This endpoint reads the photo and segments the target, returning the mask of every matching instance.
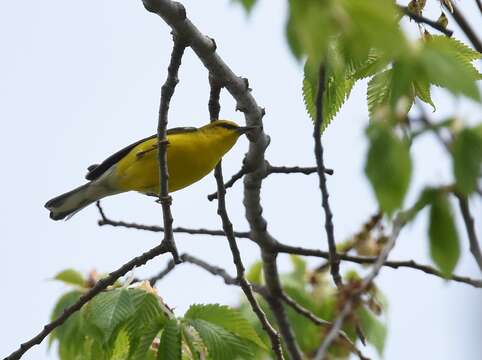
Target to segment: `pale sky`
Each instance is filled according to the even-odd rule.
[[[0,191],[0,260],[3,278],[0,306],[0,355],[5,356],[39,331],[48,320],[54,304],[67,286],[48,280],[65,268],[108,272],[158,243],[162,235],[130,230],[97,227],[97,210],[90,206],[67,222],[52,222],[43,206],[48,199],[81,184],[88,166],[102,160],[116,150],[156,130],[160,87],[165,78],[171,46],[169,30],[159,17],[147,12],[139,1],[122,0],[69,2],[57,0],[43,1],[24,0],[0,2],[0,101],[2,172]],[[265,129],[272,139],[266,158],[275,165],[314,165],[311,123],[305,112],[300,91],[301,67],[290,54],[284,39],[285,2],[262,0],[248,20],[241,9],[224,0],[206,2],[184,1],[190,18],[206,34],[216,39],[219,53],[237,74],[248,77],[256,100],[266,108]],[[385,359],[480,359],[482,328],[481,291],[462,284],[447,282],[416,271],[384,269],[376,282],[389,299],[389,329]],[[328,180],[337,240],[341,241],[352,235],[377,208],[369,185],[363,174],[366,143],[363,133],[368,120],[365,99],[366,84],[360,83],[354,90],[351,98],[323,136],[327,166],[335,169],[335,175]],[[327,249],[317,177],[273,175],[264,182],[262,200],[271,233],[282,242],[313,248]],[[240,292],[201,270],[188,265],[182,265],[157,285],[160,294],[179,316],[193,303],[237,304]],[[173,98],[169,120],[170,126],[200,126],[208,121],[207,103],[208,93],[207,73],[192,51],[187,51],[180,72],[180,83]],[[215,204],[206,201],[206,195],[215,189],[214,177],[210,175],[198,183],[173,195],[173,215],[177,226],[221,228]],[[436,142],[427,135],[413,147],[415,174],[407,203],[414,199],[422,185],[451,183],[450,164]],[[150,224],[161,224],[161,209],[151,198],[131,193],[106,199],[103,204],[107,214],[113,218]],[[235,273],[226,239],[175,234],[179,251],[190,253]],[[426,235],[427,222],[425,212],[415,224],[404,229],[390,259],[413,259],[430,264]],[[434,99],[439,108],[433,117],[440,119],[454,112],[471,121],[480,120],[481,108],[472,102],[451,99],[442,91],[434,91]],[[238,184],[228,192],[228,211],[237,231],[247,229],[242,202],[242,185]],[[463,252],[455,273],[476,277],[481,275],[469,253],[464,228],[459,220]],[[223,161],[225,177],[238,170],[247,145],[247,139],[241,139]],[[221,116],[242,123],[242,114],[234,110],[234,101],[227,95],[223,95]],[[258,248],[246,241],[239,241],[243,258],[247,267],[259,258]],[[137,277],[155,274],[170,258],[166,255],[135,271]],[[45,342],[27,353],[23,359],[57,359],[55,351],[48,353]],[[474,0],[461,0],[459,5],[475,24],[480,22]],[[479,199],[471,202],[478,232],[482,238],[481,203]],[[280,256],[281,270],[289,269],[288,258]],[[432,7],[431,19],[438,17],[438,6]],[[350,264],[342,264],[342,272],[355,267]]]

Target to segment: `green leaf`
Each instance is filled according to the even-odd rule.
[[[376,112],[380,110],[383,107],[388,107],[388,103],[390,96],[390,92],[392,77],[393,73],[391,68],[382,72],[372,77],[368,83],[367,92],[367,100],[369,113],[371,118],[376,118]]]
[[[439,40],[427,40],[424,44],[419,56],[419,64],[421,67],[424,75],[430,83],[443,87],[447,89],[456,95],[462,94],[480,102],[480,94],[477,86],[476,81],[481,79],[481,75],[468,59],[470,56],[465,53],[458,53]]]
[[[246,274],[246,278],[248,282],[252,283],[261,284],[263,283],[263,264],[261,261],[257,261],[253,264],[252,264]]]
[[[54,279],[57,280],[61,281],[67,284],[80,286],[83,287],[85,286],[85,280],[81,273],[73,269],[67,269],[55,275]]]
[[[129,338],[127,333],[125,329],[121,329],[117,335],[114,344],[113,348],[112,355],[109,360],[127,360],[129,355]]]
[[[425,79],[415,79],[413,83],[414,84],[415,94],[419,99],[428,104],[432,106],[434,112],[436,109],[431,97],[430,86],[430,82]]]
[[[104,292],[98,295],[94,298],[84,307],[83,311],[84,318],[93,329],[97,329],[98,331],[99,340],[106,342],[110,339],[112,334],[117,330],[118,326],[125,322],[135,311],[130,298],[129,289],[122,288]]]
[[[129,336],[131,347],[131,356],[132,360],[143,360],[148,352],[153,340],[157,334],[163,327],[167,320],[167,316],[162,311],[158,298],[152,293],[138,288],[136,289],[129,289],[130,299],[135,310],[132,316],[127,320],[126,327]]]
[[[210,304],[206,305],[192,305],[186,313],[184,319],[203,320],[216,325],[232,333],[242,339],[248,340],[265,349],[267,347],[259,337],[254,329],[247,319],[236,309],[216,304]]]
[[[386,213],[391,214],[402,205],[406,193],[410,183],[412,167],[408,145],[397,137],[393,131],[386,125],[374,123],[367,129],[367,133],[370,143],[365,168],[365,172],[371,184],[374,191],[380,207]]]
[[[194,328],[199,334],[204,344],[208,350],[209,356],[212,360],[241,359],[252,359],[253,355],[249,347],[250,342],[242,339],[229,332],[222,327],[201,319],[187,319],[188,324]]]
[[[447,198],[447,193],[440,191],[434,199],[430,212],[429,227],[430,251],[431,256],[434,262],[443,274],[450,275],[453,271],[458,261],[460,254],[459,240],[450,204]]]
[[[181,330],[179,325],[176,319],[172,319],[167,322],[162,333],[159,347],[157,357],[158,360],[182,360],[182,349]]]
[[[368,342],[373,345],[376,349],[379,355],[382,356],[384,350],[387,333],[386,326],[373,314],[365,308],[361,308],[357,311],[361,324],[361,326],[366,336]]]
[[[470,62],[482,58],[482,54],[475,50],[464,44],[458,40],[452,37],[448,37],[444,35],[431,35],[428,41],[438,48],[445,49],[445,51],[455,53],[461,56],[466,61]]]
[[[232,1],[241,5],[248,14],[250,13],[256,3],[257,0],[232,0]]]
[[[456,181],[457,190],[466,196],[473,192],[477,187],[478,180],[481,174],[482,156],[482,137],[477,129],[473,129],[465,128],[456,137],[453,144],[453,169]]]
[[[83,345],[79,339],[81,339],[81,319],[80,315],[77,311],[69,317],[64,324],[53,330],[49,338],[49,347],[55,339],[59,341],[59,354],[62,359],[70,357],[78,352]],[[57,319],[63,312],[67,308],[77,302],[82,293],[79,291],[72,291],[63,295],[57,302],[51,315],[51,320]]]

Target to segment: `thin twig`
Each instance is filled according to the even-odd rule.
[[[276,174],[302,174],[309,175],[315,173],[317,173],[317,167],[310,167],[288,166],[273,166],[269,164],[268,163],[267,171],[267,175]],[[324,172],[329,175],[333,175],[334,172],[333,169],[329,169],[325,168]]]
[[[315,324],[326,328],[330,328],[333,324],[330,322],[322,319],[317,316],[297,302],[283,291],[282,297],[283,301],[299,314],[305,317],[311,321]],[[340,331],[339,335],[351,348],[357,355],[361,360],[368,360],[356,346],[346,334],[344,331]]]
[[[221,219],[224,232],[228,241],[237,273],[237,280],[247,299],[250,304],[253,311],[257,316],[263,328],[269,337],[271,342],[271,346],[274,354],[278,360],[283,360],[284,358],[279,335],[273,326],[269,322],[264,312],[259,305],[254,295],[250,284],[245,277],[245,270],[237,244],[232,225],[227,212],[225,198],[226,191],[223,178],[221,160],[215,168],[214,175],[217,183],[218,203],[218,207],[217,212]],[[209,105],[209,109],[211,121],[218,120],[220,110],[219,99],[221,88],[221,84],[212,76],[209,77],[211,87]]]
[[[470,41],[474,47],[478,52],[482,53],[482,44],[476,33],[472,28],[464,16],[452,1],[453,12],[451,12],[449,8],[444,1],[442,2],[444,7],[447,9],[458,25]]]
[[[8,356],[3,360],[18,360],[32,347],[39,344],[56,328],[61,325],[73,314],[82,308],[86,303],[108,287],[108,286],[113,285],[116,281],[134,268],[143,265],[148,261],[160,255],[171,251],[170,247],[164,240],[161,244],[126,263],[116,270],[110,273],[107,277],[100,280],[89,290],[80,297],[77,302],[65,309],[61,315],[51,322],[44,326],[43,330],[27,342],[21,344],[19,349]]]
[[[316,98],[316,118],[314,126],[313,134],[315,145],[315,149],[314,149],[317,166],[317,171],[319,179],[319,185],[322,196],[322,204],[325,214],[325,228],[327,236],[330,256],[330,268],[331,274],[335,283],[338,288],[342,287],[342,282],[339,270],[340,261],[336,252],[336,244],[334,234],[334,229],[332,219],[333,216],[331,210],[329,202],[329,195],[326,182],[325,170],[323,156],[323,147],[321,141],[321,136],[320,131],[323,120],[323,95],[325,88],[325,67],[321,64],[319,70],[318,88]]]
[[[239,280],[228,274],[226,270],[217,266],[208,263],[198,258],[185,253],[181,255],[182,262],[190,263],[199,267],[205,270],[213,275],[221,277],[226,285],[240,286]],[[256,292],[263,296],[267,295],[266,294],[266,290],[263,286],[256,284],[251,284],[252,289]]]
[[[435,21],[434,21],[412,12],[405,6],[398,6],[398,7],[405,15],[409,17],[413,20],[418,23],[424,23],[450,37],[453,35],[453,31],[448,29],[447,29]]]
[[[274,166],[270,164],[266,161],[267,164],[266,169],[265,177],[266,177],[272,174],[302,174],[309,175],[317,172],[317,167],[311,167],[289,166]],[[239,180],[250,171],[243,165],[240,170],[231,177],[230,180],[225,183],[225,188],[227,189],[231,187]],[[217,193],[215,192],[208,195],[208,200],[211,201],[217,198]],[[325,173],[332,176],[334,172],[333,169],[324,169]]]
[[[481,14],[482,14],[482,1],[480,0],[475,0]]]
[[[99,202],[96,203],[96,204],[101,216],[101,219],[97,221],[99,226],[103,226],[107,225],[115,227],[121,227],[154,232],[164,232],[164,228],[159,226],[151,225],[147,225],[135,223],[120,221],[115,221],[110,219],[106,216],[104,211]],[[202,228],[195,229],[191,228],[180,227],[176,227],[171,230],[175,233],[184,233],[194,235],[202,235],[221,236],[225,236],[224,230],[214,230]],[[241,232],[235,231],[234,233],[237,238],[250,238],[249,232]]]
[[[408,268],[418,270],[428,274],[436,276],[445,280],[450,280],[471,285],[477,288],[482,288],[482,280],[473,279],[468,277],[455,275],[445,276],[436,269],[430,266],[419,264],[412,260],[407,260],[405,261],[387,261],[382,265],[393,269],[404,268]],[[328,252],[316,249],[309,249],[300,247],[296,247],[278,243],[277,248],[280,253],[294,254],[298,255],[318,257],[326,259],[329,259],[329,254]],[[343,254],[338,254],[340,259],[340,260],[347,261],[359,264],[372,264],[378,259],[375,257],[366,257],[354,256]]]
[[[170,247],[173,258],[176,264],[180,262],[176,246],[174,239],[172,227],[173,220],[170,206],[173,200],[169,194],[168,185],[168,181],[169,177],[167,159],[167,150],[168,144],[167,135],[168,113],[171,99],[178,81],[178,71],[181,64],[181,60],[186,46],[179,36],[173,34],[173,42],[174,42],[169,65],[167,78],[161,89],[161,95],[159,113],[157,135],[159,147],[158,148],[159,174],[160,182],[159,201],[162,207],[164,228],[164,239]]]
[[[470,246],[470,250],[479,267],[482,273],[482,255],[477,236],[475,229],[474,220],[470,212],[469,204],[467,198],[460,194],[456,194],[466,229],[469,241]]]
[[[325,359],[328,348],[338,335],[343,325],[345,318],[351,313],[355,300],[365,291],[375,278],[386,261],[391,251],[395,245],[400,232],[404,224],[403,217],[401,216],[397,216],[394,221],[393,225],[392,232],[386,244],[377,258],[370,272],[361,282],[361,283],[346,301],[340,313],[337,317],[333,325],[333,326],[325,337],[315,356],[315,360],[321,360]]]
[[[149,282],[151,286],[154,286],[157,282],[161,280],[167,275],[174,269],[176,264],[175,264],[174,260],[171,259],[167,264],[165,268],[156,275],[148,279]],[[137,281],[132,281],[135,282]]]

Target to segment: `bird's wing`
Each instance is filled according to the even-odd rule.
[[[154,138],[158,135],[156,134],[145,138],[133,143],[122,149],[110,156],[98,165],[93,165],[89,166],[87,175],[85,177],[86,179],[91,181],[96,179],[100,177],[104,172],[119,161],[125,156],[134,148],[141,143]],[[192,127],[179,127],[170,129],[167,131],[167,135],[184,133],[197,131],[199,129]]]

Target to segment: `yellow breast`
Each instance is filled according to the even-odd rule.
[[[168,135],[168,144],[167,156],[169,179],[169,191],[173,192],[183,188],[199,180],[211,172],[224,155],[235,143],[237,139],[237,134],[213,133],[212,135],[199,130],[194,132],[178,133]],[[129,153],[116,164],[115,173],[116,186],[123,191],[133,190],[145,193],[159,194],[159,167],[157,159],[158,152],[157,147],[157,138],[147,140],[133,148]]]

